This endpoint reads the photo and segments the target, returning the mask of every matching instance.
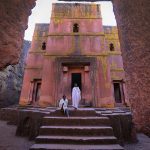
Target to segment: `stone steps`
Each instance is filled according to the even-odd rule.
[[[88,150],[123,150],[123,148],[116,143],[118,143],[116,137],[114,137],[113,129],[110,125],[110,121],[108,117],[101,117],[97,115],[95,110],[93,109],[81,109],[81,108],[77,110],[71,109],[69,109],[69,111],[70,117],[66,117],[60,110],[57,110],[48,115],[43,118],[42,125],[40,128],[39,135],[36,139],[36,144],[33,145],[30,150],[53,150],[57,149],[57,150],[61,149],[66,150],[83,150],[81,149]]]
[[[88,144],[86,145],[91,144],[89,145],[94,144],[92,145],[97,144],[114,144],[116,143],[117,145],[117,139],[113,136],[94,136],[92,137],[90,136],[91,137],[87,136],[89,137],[83,136],[63,136],[57,135],[59,136],[38,136],[36,139],[36,143],[46,143],[51,144],[49,143],[54,144],[54,143],[59,144],[64,144],[62,143],[71,144]]]
[[[93,117],[98,116],[98,115],[94,109],[92,108],[80,108],[76,110],[73,108],[69,108],[69,113],[70,117]],[[57,116],[63,117],[64,115],[60,110],[60,109],[55,110],[57,111],[51,112],[50,116],[52,116],[59,117]]]
[[[35,144],[29,149],[32,150],[124,150],[121,146],[117,144],[103,145],[83,145],[67,144]]]
[[[46,116],[48,117],[44,117],[43,120],[43,125],[46,126],[50,125],[55,126],[53,125],[67,126],[65,125],[72,126],[70,125],[79,126],[86,126],[84,125],[93,126],[110,126],[110,119],[109,121],[108,117],[68,117],[70,118],[64,117],[54,117]]]
[[[104,126],[42,126],[40,129],[40,135],[66,135],[75,136],[79,135],[92,136],[96,136],[101,135],[101,136],[105,135],[109,136],[113,135],[113,131],[112,127]]]

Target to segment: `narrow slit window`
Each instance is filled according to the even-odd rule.
[[[79,32],[79,26],[76,22],[73,26],[73,32]]]
[[[113,42],[112,44],[111,42],[109,46],[110,50],[110,51],[114,51],[115,50]]]
[[[43,42],[42,45],[42,50],[46,50],[46,42]]]

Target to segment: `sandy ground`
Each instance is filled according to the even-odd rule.
[[[17,137],[15,135],[16,130],[16,126],[11,125],[7,125],[7,123],[3,121],[0,121],[0,150],[29,150],[29,149],[34,142],[32,141],[28,141],[28,139],[27,138]],[[126,144],[124,148],[126,149],[124,150],[150,150],[150,138],[149,138],[146,136],[142,134],[138,134],[138,136],[139,142],[136,144]]]
[[[150,138],[143,134],[138,134],[138,138],[139,142],[135,144],[126,144],[124,148],[126,149],[124,150],[150,150]]]
[[[7,125],[7,123],[3,121],[0,121],[0,150],[29,150],[29,149],[34,142],[28,141],[28,139],[26,138],[19,137],[15,136],[16,128],[16,126],[11,125]]]

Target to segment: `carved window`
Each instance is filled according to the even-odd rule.
[[[79,32],[79,26],[76,22],[73,26],[73,32]]]
[[[43,42],[42,45],[42,50],[46,50],[46,42]]]
[[[121,103],[125,104],[126,102],[125,101],[124,88],[123,86],[124,82],[123,80],[113,80],[114,94],[114,98],[116,103]]]
[[[41,92],[40,88],[41,90],[41,84],[42,80],[40,79],[33,79],[35,80],[31,81],[31,85],[30,89],[29,98],[30,104],[33,104],[39,100],[40,96],[40,90]]]
[[[114,51],[115,50],[114,45],[113,43],[110,43],[109,47],[110,51]]]

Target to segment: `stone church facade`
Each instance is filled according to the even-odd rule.
[[[102,19],[100,5],[96,4],[92,4],[54,3],[52,9],[50,24],[36,24],[31,47],[28,56],[26,64],[24,79],[20,100],[20,105],[26,105],[30,104],[44,106],[58,106],[58,102],[64,93],[69,100],[71,105],[71,91],[74,83],[77,83],[81,90],[81,95],[82,99],[80,105],[95,107],[111,107],[129,105],[128,99],[125,86],[125,78],[121,53],[117,27],[107,26],[102,26]]]

